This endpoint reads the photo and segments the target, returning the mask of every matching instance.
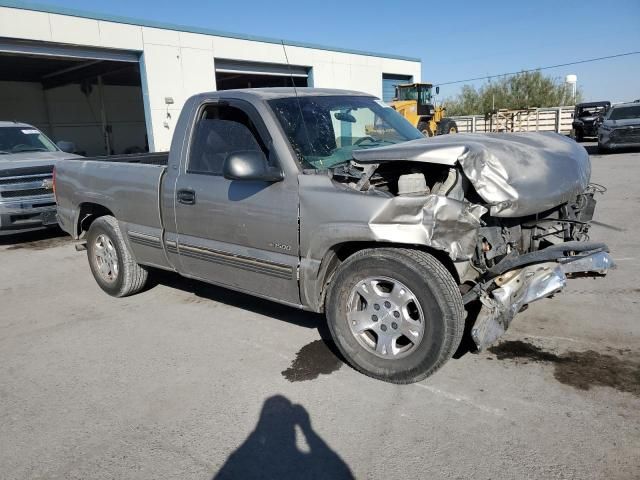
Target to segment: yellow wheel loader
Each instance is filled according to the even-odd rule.
[[[433,98],[432,92],[433,88],[433,84],[423,83],[413,83],[396,85],[395,90],[395,97],[390,105],[416,127],[426,136],[430,137],[436,135],[457,133],[458,129],[457,124],[451,119],[444,117],[445,112],[445,108],[441,106],[436,107],[432,102]],[[440,90],[437,86],[435,90]]]

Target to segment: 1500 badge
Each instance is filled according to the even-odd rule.
[[[269,245],[270,247],[279,249],[287,251],[291,251],[292,247],[289,245],[284,244],[280,243],[270,242]]]

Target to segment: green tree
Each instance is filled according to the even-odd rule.
[[[574,103],[571,90],[568,85],[558,79],[545,76],[539,71],[525,72],[491,81],[477,89],[470,85],[464,85],[460,93],[455,97],[444,101],[448,116],[487,114],[494,109],[523,109],[541,107],[550,107],[570,105]],[[581,94],[578,90],[575,102],[581,101]]]

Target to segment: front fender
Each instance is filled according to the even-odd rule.
[[[480,217],[488,211],[485,207],[439,195],[409,196],[392,196],[373,192],[361,192],[342,185],[336,185],[325,175],[300,175],[300,232],[301,270],[301,293],[312,308],[319,297],[319,293],[324,287],[323,269],[329,268],[326,260],[337,245],[361,242],[409,247],[422,246],[445,252],[454,261],[467,260],[473,256],[477,242],[478,229],[481,225]]]

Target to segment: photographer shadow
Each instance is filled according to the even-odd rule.
[[[350,479],[355,478],[347,465],[312,428],[309,415],[305,408],[300,405],[293,404],[284,396],[276,395],[269,398],[264,402],[259,421],[254,430],[249,436],[227,459],[213,479],[217,480],[236,479],[322,479]],[[303,435],[308,448],[299,449],[296,443],[296,426]]]

